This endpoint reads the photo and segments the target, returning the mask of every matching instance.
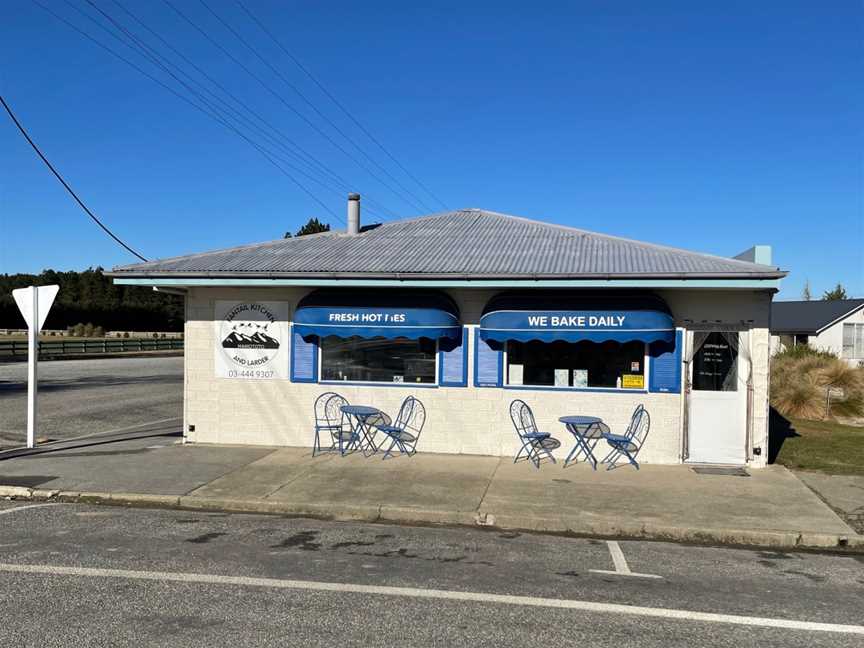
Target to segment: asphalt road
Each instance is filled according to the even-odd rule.
[[[418,528],[328,522],[265,516],[48,504],[0,503],[0,645],[7,646],[309,646],[626,646],[835,647],[864,645],[864,561],[861,557],[683,546],[663,543],[598,541],[468,529]]]
[[[66,439],[84,435],[134,427],[181,417],[183,357],[169,357],[42,361],[39,368],[38,436],[54,439]],[[0,363],[0,448],[24,445],[26,438],[27,364],[20,362]]]

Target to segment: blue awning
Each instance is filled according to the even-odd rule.
[[[480,321],[480,339],[502,342],[510,340],[525,342],[535,340],[547,342],[561,340],[573,342],[584,341],[600,342],[613,341],[621,343],[631,341],[675,343],[674,321],[665,303],[655,296],[605,294],[601,296],[562,293],[561,294],[505,294],[494,297],[487,305]]]
[[[302,336],[336,336],[344,338],[356,336],[367,338],[379,337],[416,339],[421,338],[462,340],[462,333],[457,306],[447,295],[435,292],[414,291],[408,292],[394,292],[365,290],[360,292],[330,291],[313,291],[299,302],[294,318],[294,329]]]

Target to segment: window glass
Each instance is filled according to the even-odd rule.
[[[425,338],[417,340],[350,337],[346,338],[329,336],[322,339],[320,344],[321,360],[321,379],[331,381],[396,382],[434,384],[436,377],[436,342]]]
[[[615,342],[595,343],[586,341],[575,343],[565,341],[545,342],[535,341],[525,342],[509,341],[507,345],[507,383],[513,385],[574,387],[645,388],[645,345],[641,342],[630,342],[622,344]]]
[[[849,359],[864,359],[864,324],[843,324],[843,338],[842,357]]]
[[[711,332],[694,356],[692,364],[693,370],[692,389],[703,391],[737,391],[737,344],[733,345],[733,339],[737,340],[737,333],[729,333]]]
[[[843,324],[843,332],[842,355],[843,358],[855,358],[855,347],[856,329],[855,324]]]

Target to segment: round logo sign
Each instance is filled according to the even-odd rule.
[[[271,369],[283,345],[282,328],[271,308],[261,303],[239,303],[229,309],[220,324],[220,345],[224,356],[238,371]]]

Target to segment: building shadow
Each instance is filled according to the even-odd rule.
[[[769,415],[769,439],[768,464],[774,464],[786,439],[800,436],[795,430],[791,421],[786,418],[774,408],[770,406]]]

